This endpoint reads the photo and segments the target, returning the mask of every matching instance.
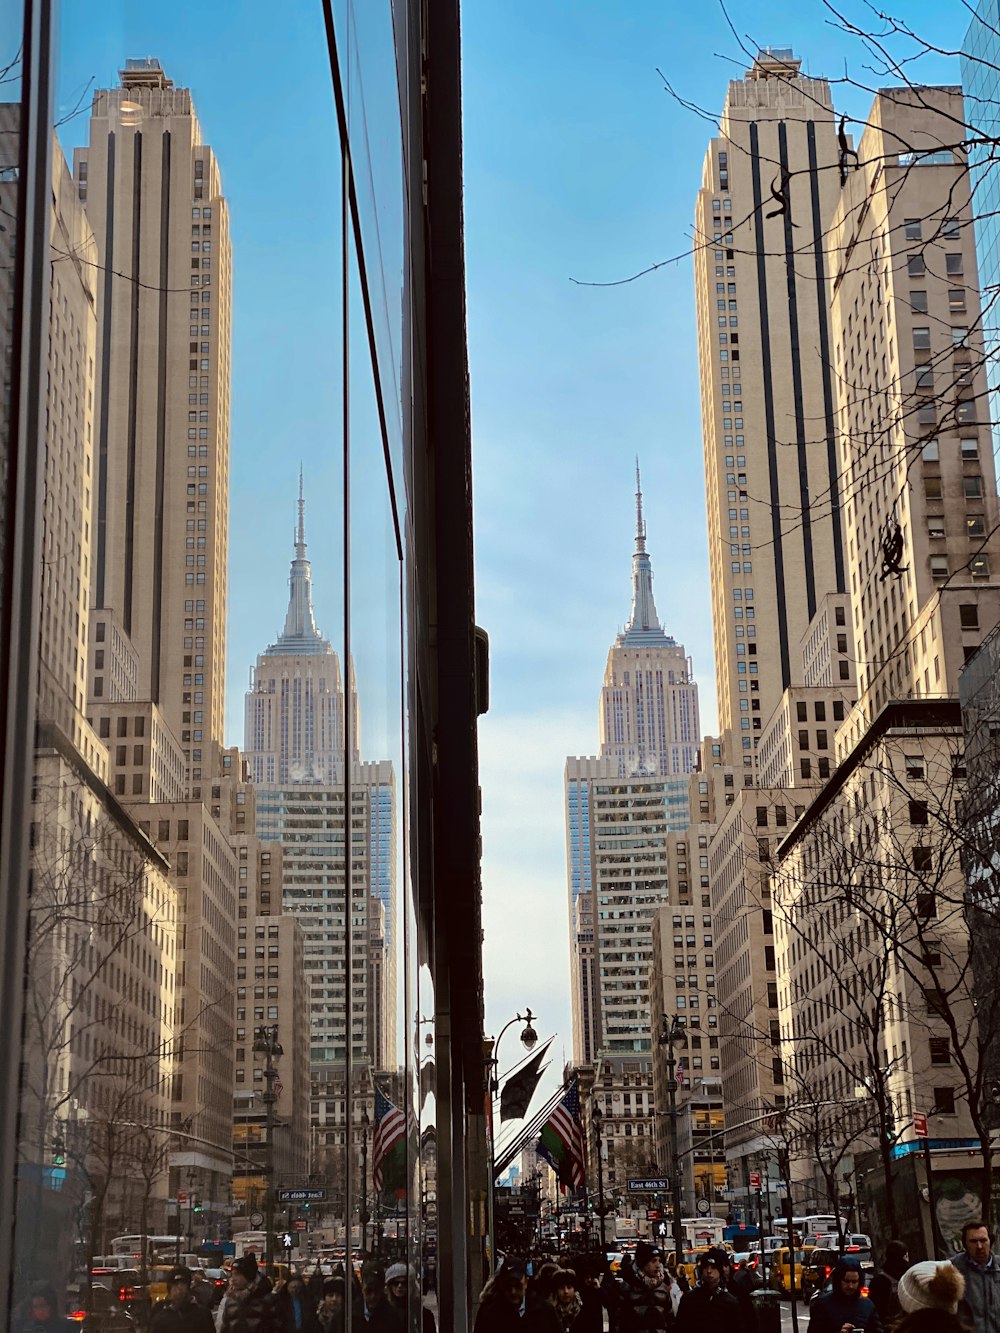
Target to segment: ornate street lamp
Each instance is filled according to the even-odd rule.
[[[273,1084],[278,1074],[273,1061],[284,1054],[278,1039],[278,1028],[275,1024],[255,1027],[252,1053],[265,1055],[264,1075],[267,1089],[261,1096],[265,1106],[265,1173],[267,1177],[267,1187],[265,1209],[265,1270],[270,1278],[274,1259],[274,1218],[275,1202],[274,1161],[274,1130],[275,1124],[274,1109],[277,1098]]]
[[[667,1049],[668,1094],[669,1108],[670,1172],[673,1200],[673,1225],[675,1257],[679,1264],[684,1247],[681,1214],[681,1167],[678,1148],[676,1092],[676,1064],[675,1045],[687,1046],[687,1038],[684,1026],[676,1015],[669,1018],[664,1013],[658,1042]]]

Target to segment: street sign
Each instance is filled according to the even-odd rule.
[[[761,1187],[761,1173],[758,1171],[751,1171],[749,1174],[749,1184],[750,1188],[759,1190]]]
[[[913,1127],[914,1135],[918,1138],[928,1138],[928,1131],[927,1114],[920,1112],[915,1112],[913,1115]]]
[[[285,1203],[326,1201],[328,1196],[326,1189],[321,1187],[308,1187],[295,1189],[278,1189],[277,1194],[277,1201]]]
[[[651,1221],[659,1221],[661,1217],[660,1211],[656,1209],[650,1209],[646,1211],[646,1220]]]
[[[308,1225],[306,1219],[295,1219],[292,1223],[292,1229],[299,1232],[305,1231]]]
[[[663,1178],[630,1178],[627,1182],[627,1188],[629,1193],[658,1192],[667,1192],[670,1188],[669,1180]]]
[[[188,1192],[183,1190],[177,1190],[177,1201],[178,1205],[185,1205],[188,1201]]]

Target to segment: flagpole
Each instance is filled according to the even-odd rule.
[[[489,1126],[489,1174],[487,1203],[488,1207],[489,1267],[491,1275],[496,1274],[495,1197],[495,1174],[496,1166],[495,1133],[492,1121],[492,1099],[499,1089],[499,1069],[498,1052],[500,1041],[508,1029],[519,1021],[526,1024],[520,1038],[522,1044],[530,1054],[539,1039],[532,1022],[537,1018],[527,1006],[524,1016],[519,1012],[505,1024],[492,1044],[487,1060],[486,1114]]]

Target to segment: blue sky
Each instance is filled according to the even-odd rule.
[[[598,290],[572,281],[617,279],[684,250],[710,126],[665,95],[657,66],[685,97],[715,112],[745,63],[720,7],[646,0],[468,0],[464,12],[465,153],[469,331],[474,435],[478,619],[492,638],[491,710],[481,725],[487,1031],[527,1004],[541,1014],[540,1031],[558,1033],[550,1081],[571,1049],[562,775],[565,755],[593,753],[597,738],[597,701],[607,650],[629,610],[635,454],[640,458],[660,619],[693,656],[705,731],[715,715],[692,275],[686,259],[628,286]],[[331,636],[337,623],[340,558],[332,515],[338,507],[336,238],[338,198],[333,111],[319,4],[117,4],[64,0],[60,109],[69,112],[90,77],[112,84],[123,55],[157,55],[176,82],[193,89],[206,140],[218,153],[231,212],[235,273],[228,705],[228,740],[242,740],[242,696],[251,664],[283,622],[299,461],[306,469],[317,619]],[[810,72],[879,83],[859,42],[838,32],[819,0],[744,3],[729,11],[748,44],[792,45]],[[372,496],[373,523],[358,546],[378,588],[391,573],[389,517],[377,506],[377,454],[372,449],[358,461],[359,485]],[[365,751],[376,758],[392,683],[379,653],[360,663]],[[962,3],[919,0],[900,11],[915,28],[945,48],[959,45],[969,17]],[[919,68],[924,81],[958,82],[957,61],[934,60]],[[845,111],[862,116],[871,98],[846,88],[834,94]],[[83,140],[85,114],[60,131],[67,144]],[[383,240],[390,253],[397,220],[386,215]],[[517,1040],[508,1035],[501,1056],[516,1054]]]

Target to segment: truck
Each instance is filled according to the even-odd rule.
[[[725,1219],[708,1216],[707,1217],[681,1218],[681,1226],[685,1241],[685,1246],[694,1250],[722,1246],[727,1223]]]

